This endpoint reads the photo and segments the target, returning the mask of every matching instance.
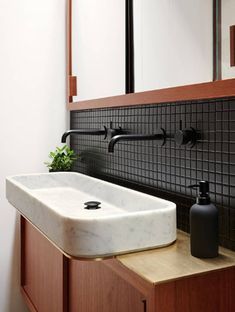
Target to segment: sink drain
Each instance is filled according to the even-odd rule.
[[[101,203],[97,201],[89,201],[83,204],[85,205],[84,209],[92,210],[99,209],[102,207],[99,206]]]

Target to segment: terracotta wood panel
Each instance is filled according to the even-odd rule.
[[[81,110],[94,108],[111,107],[117,107],[138,105],[149,104],[170,103],[171,102],[193,100],[222,98],[226,97],[235,96],[235,79],[228,79],[224,80],[183,86],[143,92],[110,97],[98,99],[76,102],[72,103],[68,103],[67,107],[69,111],[76,110]]]
[[[69,267],[69,302],[70,312],[76,312],[80,311],[87,312],[96,312],[100,311],[105,312],[145,312],[144,302],[141,301],[145,299],[142,294],[120,277],[113,271],[104,265],[102,261],[95,262],[77,261],[71,260]]]
[[[227,312],[231,312],[235,311],[235,300],[234,296],[235,286],[235,268],[230,268],[222,271],[212,272],[207,274],[180,280],[166,284],[163,284],[156,286],[156,312]]]
[[[64,256],[44,237],[31,225],[27,222],[23,221],[24,223],[22,240],[24,245],[24,248],[22,258],[22,274],[23,272],[22,280],[23,284],[22,285],[24,291],[30,299],[37,311],[42,312],[66,312],[64,301],[63,293],[64,287]]]
[[[25,293],[24,287],[21,287],[21,293],[28,308],[30,312],[38,312],[30,298],[26,292]]]
[[[69,76],[69,95],[70,97],[78,95],[77,94],[77,77],[75,76]]]
[[[230,26],[230,66],[235,66],[235,25],[231,25],[233,26]]]
[[[131,286],[140,292],[146,299],[146,312],[154,312],[155,310],[155,288],[153,283],[151,283],[125,266],[118,260],[116,259],[111,259],[113,260],[104,261],[103,264],[108,267]]]
[[[156,305],[155,312],[174,312],[178,311],[176,309],[175,290],[175,283],[173,282],[169,283],[164,283],[160,285],[159,284],[156,288],[155,305]],[[183,312],[185,311],[180,311]]]

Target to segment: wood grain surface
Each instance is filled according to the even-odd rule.
[[[229,250],[224,248],[220,248],[220,252],[218,258],[208,259],[201,259],[191,256],[190,251],[190,246],[189,235],[181,231],[177,231],[177,239],[176,243],[168,247],[125,255],[119,256],[117,258],[121,263],[144,279],[155,284],[176,280],[184,277],[202,274],[212,271],[219,270],[235,266],[235,252]]]
[[[24,248],[22,256],[22,288],[29,298],[35,309],[40,312],[65,312],[64,295],[64,261],[67,261],[64,257],[51,243],[26,221],[20,221],[24,223],[23,231],[21,233],[22,237],[21,240],[24,241]]]
[[[78,110],[82,110],[94,108],[115,107],[120,107],[137,105],[150,104],[155,104],[175,102],[179,101],[196,100],[205,100],[235,96],[235,79],[228,79],[226,80],[216,81],[191,85],[182,86],[142,92],[104,98],[83,101],[68,103],[67,107],[69,111]]]

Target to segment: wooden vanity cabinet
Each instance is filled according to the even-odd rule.
[[[76,312],[80,311],[89,312],[135,312],[147,312],[143,294],[142,294],[130,284],[120,277],[117,273],[113,271],[101,261],[96,262],[78,261],[75,260],[70,262],[69,269],[69,312]],[[112,263],[113,259],[109,261]]]
[[[33,226],[23,218],[21,218],[21,285],[22,293],[31,312],[235,312],[235,265],[219,270],[206,272],[192,276],[155,284],[148,281],[128,268],[118,259],[109,259],[101,261],[89,261],[71,260],[66,257]]]
[[[64,304],[64,284],[66,280],[64,267],[67,261],[57,248],[56,248],[38,231],[29,223],[25,219],[21,218],[21,289],[24,297],[31,311],[36,312],[63,312]]]
[[[234,267],[223,270],[212,272],[188,278],[183,278],[179,280],[161,284],[156,287],[155,294],[155,311],[158,312],[231,312],[235,311],[235,300],[234,296],[235,292],[235,269]]]
[[[134,286],[136,281],[129,282],[126,280],[131,272],[118,264],[117,260],[113,259],[101,261],[89,261],[71,260],[67,258],[55,247],[36,229],[28,222],[23,218],[21,218],[21,248],[22,252],[21,261],[21,287],[22,293],[31,312],[153,312],[147,309],[145,296],[146,290],[142,282],[136,282],[140,284],[139,288]]]

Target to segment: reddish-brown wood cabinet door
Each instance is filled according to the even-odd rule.
[[[63,269],[64,261],[63,256],[46,238],[29,223],[22,218],[21,224],[22,244],[22,278],[22,288],[32,305],[35,311],[42,312],[64,312],[63,305]],[[29,308],[33,311],[32,307]]]
[[[69,312],[146,312],[146,305],[142,294],[120,277],[108,267],[104,265],[102,261],[98,262],[90,261],[71,261],[69,265]]]
[[[183,279],[173,282],[156,286],[156,312],[235,312],[235,268],[228,268],[228,269],[214,272],[206,273],[208,274]]]

